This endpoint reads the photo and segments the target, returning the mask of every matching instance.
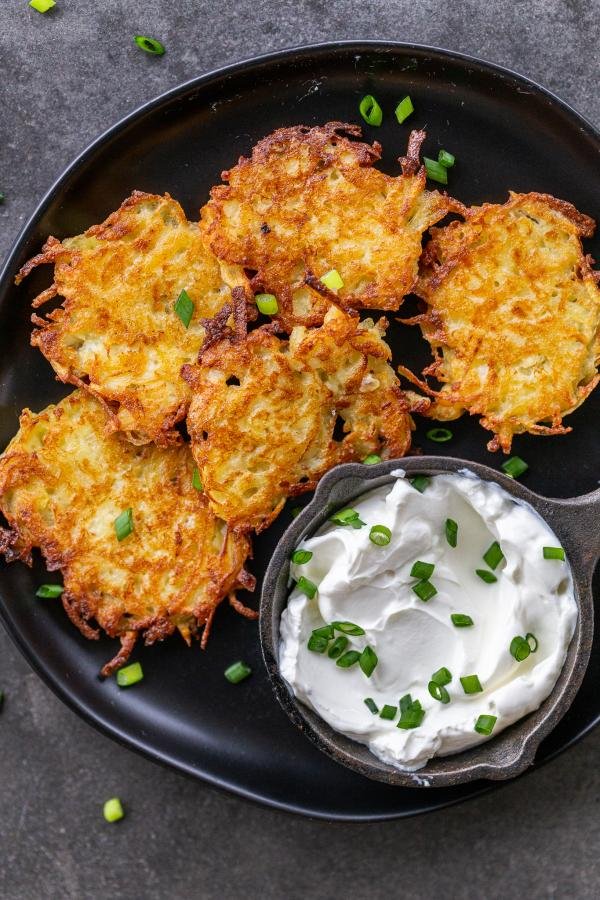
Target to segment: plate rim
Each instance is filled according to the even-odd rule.
[[[281,62],[298,55],[331,54],[339,50],[354,50],[358,53],[380,50],[416,52],[454,63],[466,63],[485,73],[512,79],[546,98],[550,105],[558,107],[576,122],[580,130],[600,145],[600,130],[571,104],[537,81],[510,68],[474,55],[427,44],[369,39],[346,39],[288,46],[280,49],[244,58],[206,71],[174,86],[136,107],[101,132],[78,153],[50,185],[12,242],[0,272],[0,289],[15,272],[15,265],[38,222],[74,173],[97,151],[133,123],[156,108],[207,84],[263,65]],[[333,815],[275,799],[213,774],[201,771],[165,750],[157,750],[152,745],[108,721],[88,704],[74,698],[68,688],[32,651],[12,621],[4,605],[0,601],[0,618],[7,633],[32,669],[62,702],[88,724],[104,735],[155,763],[171,768],[212,788],[235,795],[262,807],[323,821],[357,823],[391,821],[434,811],[461,803],[500,787],[505,782],[489,782],[465,795],[446,799],[420,810],[415,809],[377,813],[337,813]],[[600,714],[562,746],[529,769],[537,769],[572,747],[590,733],[600,722]]]

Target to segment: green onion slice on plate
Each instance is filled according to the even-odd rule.
[[[425,168],[427,177],[431,180],[444,185],[448,183],[447,168],[436,160],[425,157],[423,157],[423,161]]]
[[[453,435],[449,429],[445,428],[432,428],[426,432],[426,437],[430,440],[437,443],[444,443],[452,439]]]
[[[395,113],[396,118],[399,124],[402,124],[414,111],[414,107],[410,96],[406,95],[396,106]]]
[[[381,108],[374,96],[369,94],[364,96],[359,103],[359,112],[362,117],[369,125],[377,127],[381,125],[383,117],[382,109]]]
[[[516,478],[525,473],[529,467],[527,463],[522,458],[515,456],[510,458],[502,464],[501,468],[509,477]]]
[[[253,670],[243,661],[239,660],[230,665],[225,671],[224,674],[225,678],[232,684],[237,684],[249,677]]]
[[[40,598],[49,599],[60,597],[64,591],[64,587],[62,585],[52,584],[44,584],[39,586],[36,592],[36,596]]]
[[[141,681],[144,678],[142,666],[138,661],[120,669],[116,673],[116,680],[119,687],[129,687]]]

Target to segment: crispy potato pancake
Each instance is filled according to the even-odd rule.
[[[31,564],[31,548],[39,546],[50,571],[61,570],[64,578],[63,605],[72,622],[89,638],[99,638],[99,630],[90,623],[91,619],[111,636],[121,638],[121,652],[101,670],[106,676],[125,662],[139,634],[150,644],[178,630],[187,642],[204,626],[206,637],[217,605],[229,594],[234,605],[241,607],[234,594],[237,587],[253,588],[253,578],[243,568],[252,548],[247,537],[234,533],[212,513],[205,496],[192,486],[194,463],[188,447],[134,446],[118,434],[106,435],[106,417],[101,405],[85,392],[79,390],[36,415],[26,408],[20,418],[20,429],[0,458],[0,508],[10,528],[0,530],[0,549],[9,561],[19,559]],[[131,507],[134,531],[120,541],[116,537],[115,518]]]
[[[249,290],[243,271],[219,263],[205,244],[197,224],[188,222],[180,205],[169,197],[135,192],[105,222],[62,242],[50,236],[41,254],[28,262],[19,275],[18,282],[38,264],[54,263],[54,283],[34,301],[34,308],[60,294],[64,303],[45,317],[32,316],[37,327],[31,339],[52,365],[59,379],[84,388],[104,402],[112,429],[124,431],[132,442],[165,445],[180,438],[172,426],[185,417],[190,392],[178,375],[182,365],[195,360],[204,337],[203,317],[213,317],[231,298],[231,289]],[[173,309],[181,290],[186,290],[195,307],[187,329]]]
[[[425,191],[425,172],[418,159],[424,132],[412,132],[406,157],[401,160],[403,174],[393,178],[372,167],[381,156],[381,147],[353,140],[362,134],[358,126],[332,122],[320,127],[296,126],[275,131],[256,145],[250,158],[241,157],[237,165],[221,175],[227,184],[212,188],[210,200],[201,212],[201,226],[214,253],[221,259],[255,271],[254,288],[277,295],[281,322],[289,328],[295,324],[320,325],[331,302],[348,309],[366,308],[396,310],[416,280],[422,233],[446,214],[453,202],[436,192]],[[329,291],[319,279],[330,270],[337,270],[345,284],[338,291]]]
[[[563,434],[571,430],[562,423],[563,417],[581,404],[598,382],[600,293],[590,259],[584,255],[580,238],[592,236],[595,223],[568,203],[543,194],[512,194],[504,205],[487,204],[464,211],[465,220],[435,230],[424,254],[422,273],[415,291],[428,303],[427,312],[408,321],[419,323],[436,359],[422,374],[435,376],[443,385],[438,393],[401,366],[399,370],[434,398],[427,415],[439,419],[454,419],[466,411],[481,416],[481,424],[495,434],[487,448],[509,452],[514,434],[525,432],[543,435]]]
[[[360,460],[374,451],[388,458],[403,456],[410,447],[412,422],[403,393],[389,361],[391,353],[383,338],[385,319],[375,324],[331,307],[321,328],[295,327],[288,340],[277,338],[269,325],[251,332],[244,342],[228,338],[218,341],[202,353],[200,365],[182,370],[193,391],[187,422],[194,455],[213,511],[236,529],[263,529],[278,515],[287,497],[314,488],[319,478],[334,465],[347,461]],[[338,416],[344,433],[333,435]]]

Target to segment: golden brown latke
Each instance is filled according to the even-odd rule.
[[[321,328],[313,329],[297,326],[286,341],[275,336],[271,325],[250,332],[245,342],[225,337],[202,352],[200,365],[182,370],[193,391],[187,422],[192,441],[192,448],[212,510],[236,529],[263,529],[278,515],[287,497],[313,489],[321,476],[334,465],[376,453],[388,458],[403,456],[410,447],[412,422],[404,396],[389,361],[391,353],[383,338],[386,320],[375,324],[331,307]],[[343,420],[344,437],[334,438],[337,416]]]
[[[425,133],[412,132],[406,157],[401,159],[403,174],[393,178],[372,167],[382,154],[380,144],[369,145],[350,138],[360,138],[361,127],[335,122],[319,127],[296,126],[277,130],[256,144],[250,158],[241,157],[237,165],[221,175],[228,184],[212,188],[210,200],[201,212],[201,226],[213,251],[219,258],[255,271],[254,288],[277,295],[281,322],[289,328],[294,324],[319,325],[331,301],[346,309],[369,308],[395,311],[416,280],[422,233],[446,214],[453,202],[436,192],[425,192],[425,172],[419,161],[419,150]],[[345,285],[336,292],[329,291],[319,279],[333,268],[338,271]]]
[[[562,417],[580,405],[598,383],[600,293],[590,259],[582,251],[581,238],[592,236],[595,223],[568,203],[541,193],[512,194],[504,205],[489,204],[464,210],[465,222],[454,222],[445,228],[432,229],[433,236],[424,253],[422,273],[415,291],[428,303],[427,312],[408,321],[419,323],[436,359],[422,374],[435,376],[443,385],[438,393],[403,367],[399,370],[434,398],[427,415],[439,419],[454,419],[465,411],[482,416],[481,425],[495,433],[487,448],[509,452],[513,435],[524,432],[543,435],[563,434],[571,430],[562,424]]]
[[[220,264],[203,241],[198,225],[187,221],[181,206],[169,197],[135,192],[105,222],[62,242],[50,236],[41,253],[24,266],[17,279],[17,283],[38,264],[54,263],[54,284],[33,301],[36,308],[59,294],[65,302],[45,318],[34,315],[31,320],[38,326],[31,339],[48,360],[61,380],[84,388],[104,402],[112,429],[124,431],[132,442],[165,445],[179,439],[173,426],[185,416],[190,391],[178,375],[182,365],[195,360],[204,338],[203,317],[213,317],[231,297],[231,288],[237,288],[238,298],[249,288],[242,270]],[[196,307],[187,330],[174,311],[174,303],[184,288]]]
[[[10,528],[0,530],[0,549],[9,561],[20,559],[31,565],[31,548],[39,546],[50,571],[61,570],[64,578],[63,605],[71,620],[88,639],[100,637],[93,620],[112,637],[121,638],[121,651],[101,670],[106,676],[124,663],[140,633],[148,645],[179,630],[188,644],[204,625],[204,641],[217,605],[228,595],[239,608],[234,592],[240,586],[252,589],[254,580],[243,568],[252,548],[247,537],[233,533],[211,511],[205,496],[192,486],[193,460],[188,447],[133,446],[119,435],[106,435],[106,416],[99,402],[80,390],[37,414],[26,409],[21,416],[20,429],[0,458],[0,508]],[[114,523],[117,516],[131,507],[135,531],[121,541],[117,539]]]

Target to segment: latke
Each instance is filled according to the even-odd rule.
[[[241,157],[237,165],[221,175],[226,184],[211,189],[211,198],[201,212],[201,225],[215,256],[254,271],[253,287],[277,296],[280,321],[290,330],[294,324],[320,325],[331,302],[347,309],[397,310],[405,294],[410,292],[416,280],[422,233],[446,214],[453,202],[436,191],[425,191],[426,174],[419,162],[419,150],[425,132],[412,132],[406,157],[401,159],[403,174],[392,178],[373,167],[382,154],[380,145],[360,142],[361,129],[354,125],[332,122],[318,127],[299,126],[279,129],[256,144],[250,158]],[[320,279],[331,270],[337,270],[344,284],[339,290],[329,290]]]
[[[163,446],[180,439],[174,425],[185,417],[190,392],[178,375],[182,365],[195,360],[204,338],[203,317],[213,317],[231,298],[232,287],[243,298],[251,299],[245,277],[239,269],[219,263],[203,241],[198,225],[187,220],[181,206],[167,195],[163,197],[136,191],[106,221],[87,230],[84,234],[61,241],[50,236],[41,253],[24,266],[17,278],[18,282],[38,264],[54,263],[54,283],[35,299],[33,306],[38,307],[59,294],[64,303],[43,318],[35,314],[32,319],[37,327],[30,340],[49,361],[60,380],[84,388],[104,403],[111,429],[123,431],[132,442],[143,444],[151,440]],[[173,309],[182,290],[186,291],[195,307],[188,328]]]
[[[434,399],[427,414],[436,419],[455,419],[465,411],[481,417],[481,425],[494,433],[488,449],[509,452],[514,434],[525,432],[543,435],[564,434],[572,429],[563,424],[563,417],[578,407],[598,383],[600,296],[596,274],[582,248],[581,238],[592,236],[595,223],[568,203],[541,193],[512,194],[504,205],[487,204],[464,211],[465,220],[435,230],[424,254],[422,271],[415,291],[427,302],[427,312],[410,320],[419,323],[436,359],[422,374],[434,376],[443,385],[439,393],[401,366],[400,370]]]
[[[412,422],[405,399],[390,363],[391,352],[383,339],[385,320],[375,324],[331,307],[321,328],[295,327],[287,341],[276,336],[269,325],[251,332],[243,342],[230,337],[216,342],[202,353],[199,366],[185,367],[183,374],[193,391],[187,422],[193,451],[212,510],[236,529],[264,529],[277,515],[288,497],[314,488],[319,478],[332,466],[378,453],[385,458],[402,457],[410,447]]]
[[[31,565],[31,549],[39,546],[49,571],[61,570],[64,580],[63,605],[70,619],[87,638],[97,639],[100,633],[94,622],[111,636],[121,638],[121,651],[101,670],[106,676],[124,663],[140,634],[148,645],[178,630],[187,643],[204,627],[206,636],[217,605],[229,594],[234,605],[240,606],[234,593],[237,587],[253,588],[253,579],[243,567],[252,548],[247,537],[234,533],[212,513],[205,496],[192,485],[194,463],[188,447],[134,446],[118,434],[106,435],[106,416],[100,404],[85,392],[77,390],[62,401],[36,414],[27,409],[21,415],[19,431],[0,458],[0,509],[10,527],[0,529],[0,549],[8,561],[19,559]],[[121,541],[116,537],[115,518],[130,508],[134,530]]]

